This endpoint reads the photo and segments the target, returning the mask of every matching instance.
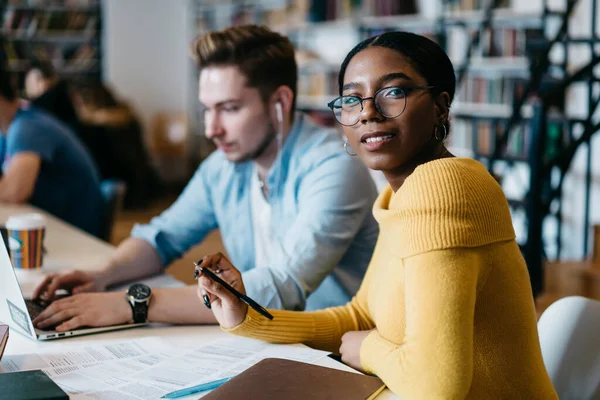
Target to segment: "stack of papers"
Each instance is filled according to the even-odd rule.
[[[6,356],[0,363],[0,373],[36,369],[41,369],[75,400],[140,400],[158,399],[163,395],[169,392],[198,384],[236,375],[264,359],[274,357],[312,363],[324,357],[329,353],[308,348],[301,345],[278,345],[245,338],[226,338],[203,345],[195,349],[185,349],[173,346],[161,338],[150,337],[132,341],[82,346],[63,346],[47,353]],[[196,399],[209,392],[192,395]]]

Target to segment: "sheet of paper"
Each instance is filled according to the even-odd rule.
[[[255,340],[242,338],[228,338],[206,344],[196,349],[177,352],[148,354],[121,359],[114,359],[96,363],[46,368],[45,372],[74,399],[83,400],[141,399],[146,400],[158,399],[168,392],[238,374],[264,358],[275,357],[305,362],[314,362],[327,355],[327,352],[314,350],[301,345],[274,345]],[[195,394],[186,398],[197,399],[209,392]]]
[[[77,366],[142,356],[152,354],[170,354],[176,348],[160,338],[149,337],[142,339],[124,342],[80,346],[76,347],[58,343],[47,350],[43,350],[37,354],[26,354],[5,356],[0,363],[0,373],[39,369]]]

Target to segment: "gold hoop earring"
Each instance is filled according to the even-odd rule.
[[[345,140],[344,145],[344,149],[348,155],[349,154],[351,156],[357,156],[357,153],[353,153],[349,151],[348,140]]]
[[[439,126],[436,126],[434,130],[434,138],[440,142],[442,142],[447,138],[448,134],[446,126],[442,123],[440,126],[444,129],[444,133],[442,137],[438,136]]]

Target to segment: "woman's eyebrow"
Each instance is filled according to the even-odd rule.
[[[385,75],[379,78],[377,82],[380,86],[381,85],[388,82],[393,80],[402,79],[410,81],[413,81],[410,77],[405,74],[401,72],[394,72]]]
[[[377,79],[377,83],[379,86],[383,84],[393,80],[402,79],[412,81],[410,77],[405,74],[401,72],[392,72],[394,73],[389,73],[382,76]],[[361,86],[361,84],[357,82],[349,82],[343,86],[342,91],[356,88]]]
[[[342,91],[343,91],[356,88],[357,87],[361,86],[362,85],[356,82],[349,82],[343,86]]]

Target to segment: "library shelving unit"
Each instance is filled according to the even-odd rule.
[[[37,60],[51,62],[60,76],[72,81],[99,82],[102,76],[101,49],[101,35],[102,21],[101,0],[0,0],[0,13],[2,30],[0,34],[0,57],[3,71],[10,74],[19,88],[23,88],[25,74],[31,62]]]
[[[591,135],[600,128],[592,119],[600,98],[593,85],[600,82],[594,75],[594,62],[598,56],[596,29],[597,0],[590,0],[591,37],[573,37],[568,34],[570,19],[576,0],[564,0],[562,9],[550,9],[549,0],[543,0],[542,8],[536,12],[515,11],[505,0],[437,0],[440,12],[432,17],[420,15],[393,15],[396,10],[375,8],[386,2],[342,0],[333,1],[303,0],[224,1],[194,0],[196,13],[197,33],[243,23],[262,23],[289,36],[298,49],[299,75],[298,108],[328,117],[327,102],[337,95],[337,75],[341,59],[334,60],[315,57],[313,51],[319,41],[318,32],[322,30],[352,35],[355,45],[361,39],[392,30],[411,31],[429,36],[445,48],[455,66],[457,74],[457,94],[451,109],[452,129],[450,148],[457,154],[471,156],[485,164],[502,185],[508,198],[517,233],[517,239],[528,264],[534,295],[543,291],[543,263],[546,258],[558,259],[561,255],[562,235],[562,185],[576,150],[583,144],[587,148],[585,205],[583,227],[583,254],[587,255],[588,243],[591,171]],[[584,81],[588,86],[588,106],[584,118],[569,117],[565,111],[566,91],[572,83]],[[569,45],[588,45],[593,61],[573,74],[574,61],[569,59]],[[563,58],[550,57],[550,48],[562,47]],[[543,232],[546,225],[552,225],[551,236]]]
[[[491,108],[485,111],[473,109],[455,114],[466,126],[464,138],[470,138],[473,155],[487,165],[502,180],[511,170],[523,165],[529,170],[520,198],[509,198],[509,203],[516,213],[520,212],[525,216],[524,238],[520,243],[529,268],[534,295],[543,291],[543,261],[548,258],[560,259],[563,236],[563,184],[577,150],[583,147],[586,151],[585,172],[585,187],[582,228],[582,255],[588,256],[592,163],[591,136],[600,129],[594,114],[600,101],[596,85],[599,81],[595,67],[600,61],[599,50],[593,45],[598,43],[597,28],[597,0],[591,0],[587,6],[590,34],[574,37],[570,32],[571,17],[577,1],[565,0],[560,9],[551,8],[549,1],[543,0],[543,9],[538,16],[512,18],[502,21],[501,12],[489,7],[482,11],[477,34],[471,37],[471,42],[479,40],[489,60],[505,55],[507,44],[510,51],[521,48],[513,55],[526,58],[525,68],[509,68],[508,72],[499,62],[495,68],[499,76],[471,81],[470,74],[462,75],[461,96],[480,103],[494,104],[498,107],[496,116]],[[569,101],[568,91],[577,83],[583,83],[586,91],[587,105],[585,112],[572,115],[565,103]],[[591,57],[583,65],[571,55],[572,45],[588,47]],[[549,225],[554,225],[554,233],[551,238],[545,237],[544,232]],[[476,58],[471,53],[464,65],[471,69]],[[516,40],[510,30],[505,29],[508,23],[518,29]],[[561,50],[558,56],[550,54],[555,49]],[[468,24],[463,24],[461,29],[469,30]],[[518,65],[514,58],[511,64]]]

